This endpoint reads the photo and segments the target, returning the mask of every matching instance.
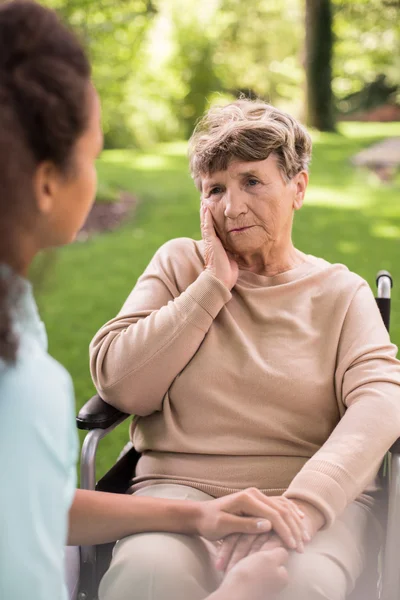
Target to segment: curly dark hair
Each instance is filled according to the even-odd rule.
[[[0,262],[18,269],[19,251],[22,231],[28,231],[35,221],[36,213],[33,183],[33,176],[38,165],[43,161],[49,160],[65,173],[71,168],[74,148],[78,139],[86,129],[89,115],[87,96],[91,72],[89,62],[81,45],[73,33],[59,21],[56,13],[32,1],[15,0],[0,5]],[[19,341],[13,336],[10,300],[18,278],[14,275],[3,275],[0,278],[0,358],[10,363],[15,360]]]

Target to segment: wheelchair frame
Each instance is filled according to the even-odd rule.
[[[126,445],[115,465],[96,483],[96,455],[99,442],[130,416],[109,405],[97,395],[88,401],[80,411],[77,418],[77,428],[90,431],[85,438],[81,452],[81,489],[126,493],[140,454],[136,452],[131,443]],[[400,600],[400,567],[397,555],[398,542],[400,538],[400,437],[390,449],[385,460],[386,473],[384,478],[388,499],[386,534],[382,552],[382,561],[375,594],[371,589],[371,599],[363,596],[363,600]],[[100,546],[84,546],[80,548],[81,568],[79,600],[96,600],[99,580],[108,565],[113,544],[105,544]],[[389,332],[390,318],[391,289],[393,284],[391,276],[387,271],[380,271],[376,276],[377,290],[376,301],[386,327]]]

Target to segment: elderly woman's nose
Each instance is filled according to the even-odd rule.
[[[225,208],[224,213],[225,217],[232,219],[236,218],[247,211],[244,194],[239,191],[228,191],[225,195]]]

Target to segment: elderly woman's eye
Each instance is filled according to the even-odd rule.
[[[248,181],[248,185],[252,187],[253,187],[259,183],[259,181],[258,180],[254,178],[250,178]]]
[[[212,188],[211,188],[209,192],[209,196],[213,195],[217,195],[217,194],[221,193],[222,189],[220,186],[216,186]]]

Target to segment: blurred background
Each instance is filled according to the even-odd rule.
[[[40,256],[32,271],[42,314],[48,330],[51,353],[71,371],[75,385],[78,409],[94,392],[88,369],[88,344],[99,327],[114,316],[158,247],[168,239],[183,236],[199,239],[199,198],[188,173],[186,142],[198,118],[211,104],[231,102],[241,94],[251,98],[260,97],[293,114],[309,126],[314,142],[310,184],[304,208],[296,215],[294,234],[296,246],[303,251],[343,264],[367,279],[373,288],[376,270],[388,268],[395,277],[392,340],[400,344],[400,178],[397,171],[400,160],[400,0],[150,0],[42,0],[42,4],[56,9],[64,20],[76,30],[87,47],[92,61],[94,80],[102,100],[105,150],[98,164],[99,186],[96,204],[76,243],[67,248]],[[100,473],[113,462],[129,436],[125,424],[101,447]]]

